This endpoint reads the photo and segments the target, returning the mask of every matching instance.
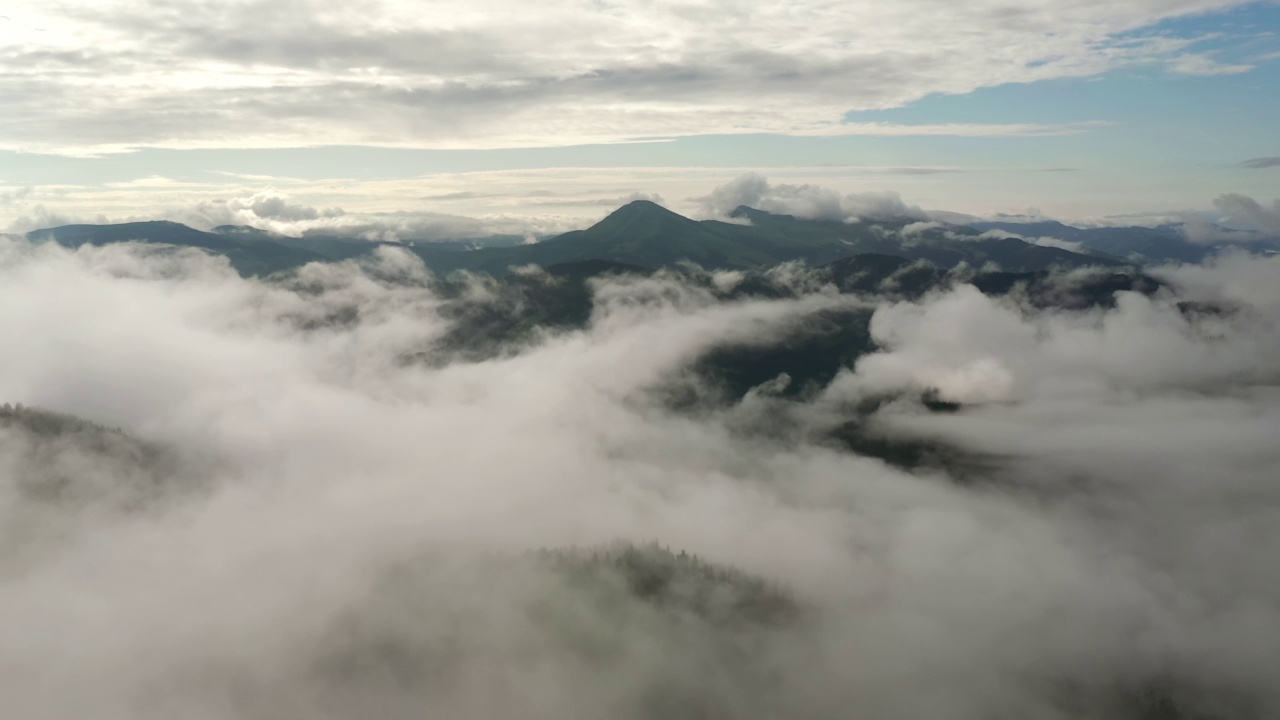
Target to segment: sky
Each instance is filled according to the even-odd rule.
[[[896,192],[914,206],[979,215],[1042,215],[1080,222],[1155,222],[1188,211],[1213,211],[1215,199],[1231,194],[1271,204],[1280,186],[1280,4],[1273,0],[975,1],[796,0],[791,2],[554,0],[537,5],[504,0],[341,4],[326,0],[153,1],[15,0],[0,13],[0,230],[21,231],[69,222],[165,218],[202,226],[228,222],[296,232],[304,223],[341,226],[355,216],[384,218],[391,234],[449,235],[500,232],[547,234],[587,224],[629,198],[646,197],[695,216],[712,189],[752,172],[781,184],[822,186],[839,193]]]

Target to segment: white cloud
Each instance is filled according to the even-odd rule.
[[[1270,207],[1249,196],[1236,193],[1222,195],[1215,199],[1213,211],[1183,213],[1181,217],[1182,231],[1186,238],[1193,242],[1209,244],[1248,244],[1280,238],[1280,199],[1275,200]]]
[[[1256,66],[1247,64],[1234,64],[1222,63],[1213,58],[1212,54],[1206,53],[1186,53],[1176,57],[1169,62],[1169,69],[1178,74],[1196,76],[1215,76],[1241,74],[1253,70]]]
[[[25,199],[31,194],[32,190],[31,186],[22,186],[24,187],[10,188],[0,187],[0,207],[7,207],[15,204]]]
[[[905,225],[900,232],[905,237],[923,234],[931,230],[939,230],[945,227],[944,223],[936,221],[918,221]]]
[[[842,195],[831,189],[813,184],[794,185],[770,183],[766,177],[757,173],[747,173],[729,182],[714,188],[709,195],[693,199],[700,204],[702,213],[714,217],[726,217],[740,205],[777,214],[787,214],[806,219],[838,221],[901,219],[923,219],[929,216],[917,206],[908,206],[897,193],[888,191],[853,193]]]
[[[248,197],[209,201],[198,206],[195,212],[202,216],[207,226],[228,225],[257,225],[267,223],[276,223],[288,225],[342,217],[346,214],[339,208],[328,208],[320,209],[292,202],[285,196],[266,191]]]
[[[933,93],[965,93],[981,87],[1059,77],[1093,76],[1113,68],[1169,59],[1173,70],[1205,74],[1240,70],[1185,51],[1195,41],[1156,34],[1134,38],[1133,32],[1169,18],[1241,6],[1246,0],[1139,0],[1076,4],[1031,0],[1013,4],[859,0],[847,2],[655,2],[636,5],[560,0],[533,6],[512,0],[434,2],[428,10],[408,0],[385,0],[352,9],[328,0],[236,0],[230,4],[193,0],[14,0],[6,5],[9,21],[0,23],[0,91],[7,99],[0,127],[5,147],[84,154],[139,147],[247,147],[352,144],[451,148],[549,146],[713,133],[866,134],[1049,134],[1080,131],[1081,126],[843,124],[848,111],[895,107]]]
[[[6,228],[5,232],[19,234],[39,229],[75,224],[98,224],[110,222],[109,218],[100,214],[92,215],[67,214],[38,203],[28,208],[24,207],[24,213],[14,218]]]
[[[55,208],[42,202],[15,204],[4,232],[19,233],[71,224],[106,224],[164,219],[206,231],[225,225],[252,227],[272,233],[295,237],[313,234],[393,242],[404,240],[445,240],[505,234],[537,236],[555,234],[586,226],[593,218],[557,214],[489,213],[478,217],[424,210],[404,210],[349,212],[335,206],[316,207],[271,189],[254,191],[233,187],[225,189],[247,193],[229,198],[217,191],[216,186],[176,184],[177,193],[145,188],[136,191],[131,183],[123,208],[132,212],[108,215],[100,212],[89,214],[88,208],[113,204],[121,199],[118,187],[103,191],[89,188],[79,190],[74,199],[54,198]],[[566,205],[615,207],[633,199],[662,199],[655,195],[635,194],[607,200],[567,201]],[[363,201],[362,193],[354,193],[343,197]],[[59,205],[69,206],[66,211],[55,209]],[[29,200],[30,192],[18,197]]]
[[[1070,241],[1052,237],[1028,237],[1014,233],[1001,230],[989,230],[977,236],[967,236],[950,234],[951,239],[1017,239],[1035,245],[1043,247],[1051,247],[1078,253],[1088,253],[1088,249],[1081,242]]]
[[[1027,242],[1039,246],[1056,248],[1078,253],[1088,253],[1087,249],[1081,242],[1069,241],[1051,237],[1034,237],[1036,238],[1026,239]]]
[[[406,361],[448,332],[451,322],[422,265],[405,251],[384,249],[370,265],[311,265],[292,283],[241,279],[217,258],[120,246],[77,250],[0,240],[0,347],[24,349],[0,354],[0,399],[76,412],[213,461],[161,476],[178,487],[130,511],[22,494],[45,477],[11,461],[38,455],[29,437],[0,427],[0,666],[0,694],[14,716],[147,720],[174,717],[468,717],[642,718],[680,698],[726,702],[738,717],[863,717],[1124,716],[1123,698],[1168,694],[1188,712],[1238,703],[1270,716],[1280,704],[1271,675],[1280,657],[1276,512],[1280,261],[1238,258],[1164,274],[1181,295],[1122,296],[1115,311],[1041,313],[964,290],[878,310],[871,330],[884,346],[812,403],[789,403],[760,392],[739,406],[676,414],[648,393],[717,342],[775,342],[816,310],[853,307],[851,300],[817,292],[794,300],[725,303],[675,275],[599,284],[591,326],[544,339],[504,359],[437,367]],[[616,540],[659,541],[785,583],[812,612],[794,628],[762,638],[729,626],[730,651],[717,656],[705,625],[617,600],[605,615],[553,578],[503,560],[531,549]],[[927,386],[982,404],[955,414],[925,414],[914,403],[887,403],[874,419],[896,437],[941,437],[1004,460],[976,486],[961,486],[940,471],[907,473],[805,439],[865,391]],[[75,474],[107,485],[136,480],[121,463],[83,464],[92,455],[72,440],[56,454]],[[1236,314],[1189,319],[1176,306],[1181,299],[1238,304]],[[784,439],[741,432],[760,417],[789,427]]]
[[[1273,200],[1269,208],[1251,197],[1238,194],[1227,194],[1216,199],[1213,204],[1223,215],[1224,222],[1244,228],[1262,231],[1280,235],[1280,199]]]

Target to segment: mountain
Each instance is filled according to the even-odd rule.
[[[1057,267],[1121,266],[1126,264],[1115,257],[1077,253],[1054,247],[1043,247],[1011,238],[981,238],[980,231],[969,227],[901,220],[866,223],[808,220],[739,206],[727,221],[691,220],[649,201],[635,201],[623,206],[593,226],[531,244],[505,245],[511,238],[473,250],[474,243],[419,242],[385,243],[330,236],[285,237],[245,226],[221,226],[207,233],[171,222],[65,226],[29,233],[29,240],[51,240],[68,247],[129,241],[195,247],[228,257],[234,267],[244,275],[263,275],[315,261],[338,261],[361,256],[381,245],[403,247],[418,255],[440,277],[459,269],[505,276],[512,268],[534,264],[543,267],[594,260],[652,269],[691,263],[708,270],[759,270],[794,260],[815,267],[858,254],[876,254],[927,262],[947,270],[964,263],[979,269],[994,266],[1010,272],[1042,271]]]
[[[734,226],[723,223],[711,225],[691,220],[648,201],[635,201],[620,208],[596,224],[584,230],[570,232],[538,243],[506,248],[483,248],[463,253],[440,249],[428,243],[420,243],[411,248],[439,274],[461,269],[503,274],[512,266],[535,264],[545,267],[584,260],[600,260],[651,268],[670,266],[687,261],[709,268],[754,268],[776,264],[779,260],[740,241],[739,237],[714,225]]]
[[[584,230],[570,232],[530,247],[545,252],[585,252],[598,257],[624,263],[652,267],[671,266],[687,260],[706,268],[749,268],[775,264],[779,260],[765,249],[745,241],[749,236],[730,224],[698,222],[680,215],[649,201],[635,201],[620,208],[596,224]]]
[[[401,243],[385,241],[374,241],[353,237],[329,235],[324,232],[307,231],[300,237],[281,235],[250,226],[223,225],[213,228],[212,232],[219,235],[245,240],[249,239],[264,240],[289,247],[320,254],[331,260],[341,261],[367,254],[373,246],[403,247]],[[491,247],[512,247],[526,244],[524,236],[512,235],[492,235],[480,237],[430,241],[430,247],[434,250],[445,250],[462,252]],[[410,240],[407,245],[411,247],[416,243]]]
[[[282,245],[261,231],[219,234],[199,231],[178,223],[163,221],[150,221],[107,225],[71,225],[39,230],[27,233],[26,239],[36,242],[54,242],[65,247],[76,248],[85,245],[102,245],[126,242],[135,242],[197,248],[227,257],[233,268],[243,275],[263,275],[300,266],[309,262],[326,260],[325,256],[308,249]]]
[[[550,333],[578,330],[588,325],[594,305],[592,283],[607,276],[647,276],[655,271],[637,266],[594,260],[548,266],[545,273],[519,273],[498,277],[481,298],[467,291],[468,284],[459,278],[445,279],[438,289],[445,300],[440,313],[451,321],[451,328],[430,352],[405,359],[443,365],[456,360],[478,361],[510,354]],[[883,300],[915,300],[929,293],[967,283],[989,296],[1018,295],[1034,306],[1076,309],[1114,306],[1116,292],[1156,293],[1162,282],[1131,268],[1104,269],[1058,276],[1048,271],[1018,272],[971,272],[947,270],[931,263],[882,254],[857,254],[810,270],[808,288],[830,285],[841,293],[875,296]],[[788,393],[826,385],[839,370],[873,348],[869,330],[871,308],[822,310],[797,321],[783,342],[765,346],[753,341],[719,347],[695,363],[694,374],[730,398],[739,398],[752,388],[786,373],[791,382]],[[724,301],[797,297],[797,284],[767,272],[751,271],[733,287],[718,287],[710,273],[688,273],[682,280]]]
[[[808,282],[798,281],[795,273],[748,272],[734,287],[717,284],[715,274],[690,271],[680,280],[722,301],[795,297],[809,289],[832,285],[840,293],[874,296],[879,301],[911,300],[966,283],[990,297],[1013,295],[1034,306],[1073,309],[1115,306],[1117,292],[1156,293],[1162,282],[1131,268],[1059,274],[1042,271],[1024,273],[949,271],[929,263],[881,254],[854,255],[808,271]],[[656,401],[674,410],[697,412],[709,406],[731,406],[757,387],[774,397],[797,399],[812,396],[864,355],[877,349],[869,328],[875,307],[861,305],[827,308],[798,315],[772,343],[753,338],[721,343],[692,358],[685,370],[651,388]],[[457,276],[440,282],[441,315],[450,320],[449,330],[434,345],[402,358],[406,362],[441,366],[456,362],[477,362],[513,355],[551,335],[588,328],[595,305],[594,284],[609,276],[649,276],[654,270],[598,260],[552,265],[540,273],[513,273],[492,280],[482,295],[467,291],[469,283]],[[980,459],[937,443],[895,443],[856,423],[839,426],[829,440],[837,445],[905,467],[944,465],[959,475]],[[956,408],[924,396],[923,401],[931,410],[948,411]]]
[[[370,241],[358,238],[327,236],[322,235],[314,236],[294,237],[277,234],[250,226],[223,225],[213,228],[212,233],[234,240],[271,243],[307,252],[314,257],[306,261],[317,260],[341,261],[365,255],[378,246],[385,245],[399,247],[398,243]]]
[[[903,235],[912,222],[908,220],[856,224],[832,221],[808,220],[741,207],[731,213],[731,222],[689,219],[646,200],[628,203],[588,229],[570,232],[535,244],[504,248],[486,248],[460,253],[420,243],[410,248],[438,273],[466,270],[505,274],[510,267],[532,264],[544,266],[595,259],[648,268],[671,267],[687,261],[707,269],[754,270],[796,260],[814,267],[857,254],[875,253],[925,261],[950,269],[964,262],[979,268],[992,263],[1008,271],[1040,271],[1056,267],[1121,266],[1126,263],[1116,258],[1075,253],[1059,248],[1038,246],[1015,239],[980,238],[978,231],[960,226],[934,226]]]
[[[843,293],[868,294],[883,293],[890,290],[907,298],[917,298],[945,283],[947,278],[947,271],[931,263],[910,260],[897,256],[882,254],[868,253],[856,255],[836,261],[822,267],[827,279]]]
[[[838,221],[804,220],[788,215],[773,214],[743,206],[730,213],[732,218],[749,220],[756,235],[767,235],[776,243],[804,244],[816,248],[808,264],[817,265],[836,257],[822,257],[822,251],[838,247],[837,258],[853,254],[883,254],[914,260],[925,260],[942,267],[951,268],[963,262],[978,267],[994,262],[1005,270],[1022,272],[1046,270],[1055,267],[1080,267],[1100,265],[1120,266],[1125,263],[1116,257],[1074,253],[1060,248],[1044,247],[1016,240],[980,237],[980,232],[966,226],[941,223],[921,223],[913,219],[906,219],[852,224]]]
[[[997,230],[1027,237],[1046,237],[1079,243],[1089,249],[1137,262],[1150,263],[1182,262],[1198,263],[1214,252],[1214,248],[1208,245],[1190,242],[1176,225],[1164,225],[1152,228],[1144,227],[1117,227],[1079,228],[1052,221],[1029,223],[989,222],[970,223],[970,227],[982,231]]]

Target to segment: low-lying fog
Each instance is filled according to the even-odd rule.
[[[1040,310],[960,284],[914,303],[839,294],[816,283],[794,297],[732,299],[676,274],[599,280],[587,328],[543,333],[483,360],[423,361],[459,317],[446,304],[485,301],[493,286],[479,281],[448,298],[415,256],[387,249],[367,264],[309,265],[287,280],[248,280],[200,253],[121,245],[72,251],[0,238],[0,401],[26,406],[0,413],[0,695],[7,718],[177,718],[956,718],[1267,718],[1280,712],[1280,258],[1229,256],[1210,265],[1155,270],[1165,287],[1151,296],[1121,292],[1113,309]],[[735,402],[673,405],[663,387],[702,382],[689,368],[717,344],[778,342],[815,311],[878,304],[870,329],[878,348],[817,393],[786,395],[770,384]],[[860,411],[869,433],[955,447],[981,459],[982,471],[951,475],[942,464],[906,470],[837,447],[826,432]],[[926,390],[960,409],[938,413],[919,401]],[[634,567],[668,584],[645,590]]]

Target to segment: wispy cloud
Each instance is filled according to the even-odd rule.
[[[1253,70],[1256,66],[1252,64],[1232,63],[1224,63],[1214,58],[1211,53],[1186,53],[1173,58],[1168,64],[1169,69],[1176,74],[1203,77],[1241,74]]]
[[[1263,169],[1275,167],[1280,167],[1280,157],[1262,157],[1246,161],[1240,164],[1244,167],[1252,169]]]

